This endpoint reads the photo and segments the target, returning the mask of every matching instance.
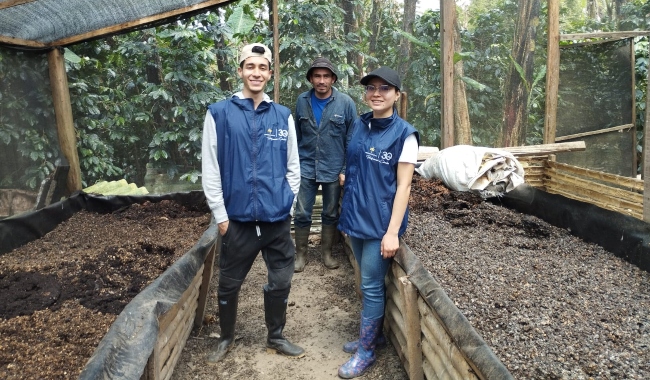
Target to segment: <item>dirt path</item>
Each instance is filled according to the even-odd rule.
[[[205,361],[210,348],[215,344],[219,329],[216,308],[215,287],[218,271],[212,281],[213,289],[208,307],[207,316],[213,323],[206,325],[199,331],[193,331],[176,366],[172,379],[180,380],[199,379],[249,379],[254,380],[307,379],[330,379],[337,378],[338,367],[350,357],[341,350],[342,345],[357,334],[360,309],[360,302],[354,289],[354,272],[340,244],[336,246],[334,252],[341,265],[337,270],[326,270],[319,258],[318,236],[312,236],[308,257],[309,261],[304,272],[294,275],[285,331],[285,335],[288,339],[306,349],[307,355],[301,359],[291,359],[278,355],[267,354],[265,349],[266,329],[264,322],[262,285],[266,282],[266,268],[260,255],[256,261],[241,290],[237,324],[237,344],[220,366],[207,366]],[[393,347],[389,346],[377,352],[379,361],[364,375],[363,379],[384,379],[399,380],[408,378]]]

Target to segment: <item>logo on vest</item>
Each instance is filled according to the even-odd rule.
[[[274,141],[278,140],[282,141],[286,141],[288,136],[288,130],[280,129],[272,130],[274,129],[268,128],[266,131],[265,135],[269,141]]]
[[[375,147],[371,147],[369,152],[365,152],[367,160],[375,161],[381,164],[386,164],[386,165],[390,164],[390,160],[392,159],[392,153],[385,151],[379,150],[375,153]]]

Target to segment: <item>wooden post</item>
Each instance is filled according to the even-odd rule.
[[[74,128],[71,105],[63,52],[62,48],[55,48],[48,53],[49,74],[59,143],[62,153],[67,160],[70,166],[67,179],[67,195],[82,188],[80,164],[77,148],[77,142]]]
[[[400,102],[399,107],[399,115],[403,120],[407,120],[408,97],[408,96],[406,92],[401,92]]]
[[[406,341],[406,356],[408,359],[408,366],[407,370],[410,380],[424,380],[422,361],[421,336],[420,319],[418,304],[418,295],[417,290],[413,284],[409,281],[407,276],[398,278],[400,295],[403,301],[404,318]]]
[[[279,21],[278,10],[278,0],[273,0],[272,3],[273,36],[273,58],[274,62],[273,66],[274,70],[274,102],[279,104],[280,90],[280,69],[279,48],[279,44],[278,25]]]
[[[205,315],[205,311],[207,307],[207,301],[209,297],[209,291],[211,279],[213,275],[213,270],[216,253],[220,246],[221,242],[221,235],[219,234],[216,242],[210,249],[210,251],[204,262],[203,277],[199,293],[197,309],[194,322],[194,327],[202,327]]]
[[[638,141],[636,135],[636,78],[635,74],[636,70],[635,47],[635,43],[634,38],[630,38],[630,52],[629,50],[631,66],[630,70],[632,83],[631,84],[631,114],[632,137],[633,141],[632,148],[633,146],[632,163],[632,172],[636,174],[637,172],[638,162],[636,152],[637,143]],[[632,176],[636,178],[636,175]]]
[[[559,78],[559,65],[560,61],[559,44],[560,37],[559,32],[559,0],[548,0],[548,34],[547,57],[546,86],[546,102],[543,143],[548,144],[555,142]]]
[[[454,30],[453,17],[455,4],[455,0],[441,0],[441,45],[441,92],[442,96],[441,103],[441,149],[453,146],[454,142],[454,67],[453,59],[454,53]]]
[[[645,95],[645,124],[643,127],[643,136],[644,141],[643,148],[643,168],[642,172],[643,178],[643,220],[648,223],[650,223],[650,119],[650,82],[648,80]]]

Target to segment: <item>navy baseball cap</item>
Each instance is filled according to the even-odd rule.
[[[401,81],[397,72],[394,70],[387,67],[381,67],[374,70],[362,78],[359,82],[363,85],[367,85],[369,81],[373,78],[379,78],[400,90],[401,86]]]

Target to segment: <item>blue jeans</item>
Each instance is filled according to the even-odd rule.
[[[350,241],[354,255],[359,266],[361,274],[361,286],[363,307],[362,312],[362,317],[370,319],[377,319],[384,316],[385,300],[385,277],[392,261],[392,258],[384,259],[381,254],[381,240],[375,239],[362,239],[350,237]]]
[[[312,215],[316,194],[319,186],[322,186],[322,192],[323,210],[321,216],[323,225],[337,225],[339,217],[339,204],[341,191],[341,187],[338,181],[326,183],[315,182],[317,180],[301,177],[300,189],[297,197],[297,201],[294,216],[294,225],[299,228],[305,228],[310,226],[312,222]]]

